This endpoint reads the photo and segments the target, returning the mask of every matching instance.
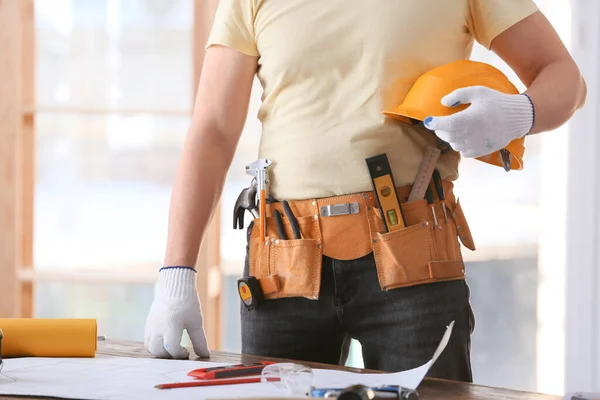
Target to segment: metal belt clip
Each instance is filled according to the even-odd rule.
[[[322,217],[336,216],[345,215],[355,214],[359,213],[359,202],[354,202],[352,203],[345,203],[322,206],[320,209],[320,212]]]

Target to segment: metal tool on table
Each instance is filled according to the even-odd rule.
[[[443,182],[439,172],[436,168],[433,173],[433,180],[439,200],[442,206],[443,214],[444,214],[444,218],[446,225],[448,222],[447,216],[447,212]]]
[[[380,400],[387,399],[410,400],[414,400],[419,398],[418,392],[414,390],[395,385],[389,385],[377,387],[370,387],[359,384],[343,388],[313,388],[311,391],[311,396],[317,398],[335,398],[339,400]]]
[[[247,173],[255,177],[257,182],[257,190],[260,224],[260,235],[261,241],[265,242],[266,224],[266,200],[269,193],[269,182],[268,169],[272,162],[268,159],[259,159],[246,166],[246,173]]]
[[[423,199],[441,153],[440,149],[430,146],[429,145],[425,152],[414,181],[408,198],[408,202],[416,200]]]
[[[386,154],[381,154],[366,159],[367,164],[371,178],[376,198],[381,212],[382,220],[386,232],[394,231],[405,227],[406,223],[404,217],[397,194],[396,187],[389,162]]]
[[[255,219],[259,217],[256,206],[257,186],[257,180],[253,179],[250,186],[242,190],[236,201],[234,208],[234,229],[243,229],[244,225],[244,219],[245,211],[248,210],[252,214]]]

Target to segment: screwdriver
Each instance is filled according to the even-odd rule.
[[[430,185],[428,185],[425,195],[428,203],[431,207],[433,215],[434,221],[434,225],[437,226],[438,224],[434,205],[433,196]]]
[[[447,225],[448,221],[447,218],[447,214],[445,198],[443,183],[440,174],[438,170],[434,170],[433,175],[433,179],[439,199],[442,205],[442,207],[444,215],[445,222]]]

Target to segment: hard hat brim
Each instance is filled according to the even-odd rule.
[[[417,121],[422,122],[430,115],[426,115],[423,111],[415,108],[407,107],[401,104],[399,107],[392,111],[384,111],[383,114],[388,117],[410,124],[413,124]],[[523,154],[524,150],[523,143],[518,143],[524,141],[522,139],[509,143],[506,148],[512,156],[511,159],[511,170],[523,170],[523,162],[521,154]],[[499,152],[495,152],[475,159],[495,166],[502,167],[503,165]]]
[[[392,118],[408,123],[413,123],[413,119],[422,122],[428,117],[423,111],[415,108],[407,107],[401,105],[393,111],[384,111],[383,114],[388,117]]]
[[[524,166],[523,164],[524,146],[521,144],[517,144],[514,142],[510,142],[505,148],[511,155],[511,170],[522,170]],[[499,151],[476,158],[478,160],[494,166],[503,167],[501,156]],[[519,141],[518,139],[515,141]]]

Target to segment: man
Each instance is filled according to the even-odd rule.
[[[387,152],[398,188],[411,186],[424,152],[427,129],[386,119],[381,111],[396,108],[418,77],[434,67],[469,57],[474,39],[497,54],[512,68],[527,87],[526,94],[508,95],[481,87],[460,89],[443,99],[446,106],[470,103],[470,107],[451,116],[426,118],[424,125],[455,150],[442,156],[436,166],[445,181],[456,180],[460,156],[476,157],[500,150],[513,139],[550,130],[563,125],[584,102],[587,89],[577,67],[554,30],[532,0],[380,0],[374,1],[352,0],[221,0],[208,43],[195,109],[173,190],[166,255],[159,279],[159,292],[147,319],[146,348],[157,357],[187,358],[189,353],[180,345],[183,329],[188,331],[197,356],[209,356],[195,284],[194,268],[199,246],[217,203],[246,118],[253,77],[257,74],[265,90],[259,115],[263,129],[259,157],[271,159],[271,193],[276,202],[334,198],[373,191],[364,159]],[[386,267],[370,249],[355,257],[331,257],[323,250],[322,257],[295,273],[308,274],[313,264],[320,266],[315,298],[295,293],[267,300],[257,310],[242,309],[243,353],[333,363],[344,362],[350,336],[361,341],[366,368],[392,371],[416,367],[430,358],[448,322],[456,321],[451,341],[428,375],[471,382],[470,339],[474,323],[465,279],[450,279],[383,290],[379,268]],[[249,252],[244,273],[248,277],[267,264],[255,250],[270,245],[256,240],[256,225],[249,228]],[[402,250],[388,248],[402,258],[418,241]],[[332,221],[315,214],[322,227]],[[332,239],[322,246],[345,246]],[[408,230],[426,234],[416,224]],[[298,216],[309,225],[311,214]]]

